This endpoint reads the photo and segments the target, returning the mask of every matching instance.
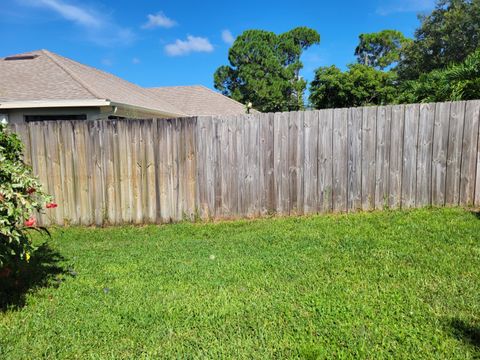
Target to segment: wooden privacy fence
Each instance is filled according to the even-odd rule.
[[[270,213],[293,214],[415,207],[429,205],[480,205],[480,149],[478,144],[480,101],[335,109],[315,111],[172,119],[168,120],[51,121],[12,125],[26,143],[26,159],[60,206],[39,220],[45,223],[97,224],[166,222],[192,218],[257,216]]]

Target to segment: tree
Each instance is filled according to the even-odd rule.
[[[376,68],[382,70],[400,60],[403,50],[411,40],[406,38],[400,31],[394,30],[385,30],[375,33],[367,33],[359,35],[359,44],[355,50],[355,54],[357,58],[358,63]]]
[[[314,79],[310,85],[310,93],[309,100],[312,106],[316,108],[324,108],[345,107],[349,106],[350,98],[349,94],[351,90],[347,88],[346,74],[344,73],[338,68],[333,65],[329,67],[321,67],[316,70]]]
[[[214,75],[214,86],[225,95],[243,103],[252,103],[254,108],[261,111],[290,111],[303,109],[303,98],[306,82],[300,75],[300,71],[303,67],[300,58],[304,50],[320,42],[320,36],[315,30],[304,27],[299,27],[279,35],[272,32],[260,30],[247,30],[237,38],[230,49],[228,58],[230,65],[219,66]]]
[[[327,67],[322,67],[316,70],[314,79],[310,86],[310,95],[309,99],[312,106],[318,109],[370,105],[380,105],[394,102],[396,93],[396,74],[393,72],[384,72],[362,64],[353,64],[349,66],[347,71],[343,72],[335,66]]]
[[[429,73],[421,75],[418,79],[406,81],[402,86],[401,93],[399,101],[404,103],[421,102],[434,102],[445,101],[468,100],[480,98],[480,49],[470,55],[461,63],[451,65],[445,69],[441,70],[434,70]]]
[[[406,38],[397,30],[384,30],[377,33],[363,34],[359,36],[359,44],[355,51],[358,64],[349,66],[347,71],[343,72],[334,66],[317,69],[314,79],[310,86],[310,103],[317,108],[340,107],[395,103],[402,103],[464,100],[480,98],[480,0],[439,0],[431,14],[420,17],[421,23],[412,40]],[[390,71],[380,71],[390,67]]]
[[[430,15],[420,17],[421,25],[416,31],[414,41],[405,47],[404,56],[399,63],[398,70],[401,79],[408,80],[419,78],[421,74],[427,73],[433,70],[443,68],[452,63],[459,63],[480,46],[480,0],[440,0]]]
[[[445,76],[451,88],[451,94],[449,100],[455,101],[456,100],[471,100],[480,98],[480,49],[471,54],[460,64],[450,66],[445,72]]]

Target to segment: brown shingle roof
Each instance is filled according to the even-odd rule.
[[[116,103],[148,109],[170,116],[224,115],[245,114],[245,106],[238,102],[203,86],[183,86],[148,88],[143,88],[113,75],[85,65],[46,50],[39,50],[0,59],[0,103],[6,103],[16,101],[81,100],[88,100],[103,99]],[[13,57],[17,59],[7,60]]]
[[[244,114],[246,110],[244,105],[234,100],[198,84],[193,86],[183,86],[163,87],[151,88],[147,89],[158,98],[168,102],[185,113],[192,116],[197,115],[227,115]]]
[[[44,55],[42,51],[36,51],[30,53],[15,55],[17,57],[28,55],[40,55],[32,59],[18,60],[5,60],[5,58],[0,59],[0,102],[26,100],[35,100],[86,99],[95,99],[96,97],[83,86],[79,83],[73,80],[71,76],[67,72],[62,70],[49,56]]]
[[[152,110],[174,116],[183,116],[188,115],[167,101],[153,94],[148,90],[113,75],[79,63],[46,50],[40,50],[14,56],[34,56],[30,59],[10,60],[0,58],[0,102],[27,100],[65,100],[106,99],[113,102]]]

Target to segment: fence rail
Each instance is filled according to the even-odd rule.
[[[314,111],[173,119],[169,120],[50,121],[11,125],[26,143],[26,159],[59,204],[58,208],[39,218],[42,223],[101,224],[166,222],[193,218],[258,216],[270,213],[295,214],[415,207],[430,205],[480,205],[480,162],[479,131],[480,101],[457,102],[336,109]]]

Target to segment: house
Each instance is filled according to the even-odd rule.
[[[0,118],[8,118],[8,122],[14,122],[49,120],[91,120],[113,118],[168,118],[204,115],[244,114],[246,106],[223,95],[201,86],[189,86],[150,88],[144,88],[113,75],[85,65],[46,50],[40,50],[21,54],[0,58]]]
[[[185,113],[189,115],[228,115],[243,114],[247,111],[244,105],[204,86],[197,85],[193,86],[182,86],[166,87],[148,88],[146,89],[159,98],[171,104]]]

